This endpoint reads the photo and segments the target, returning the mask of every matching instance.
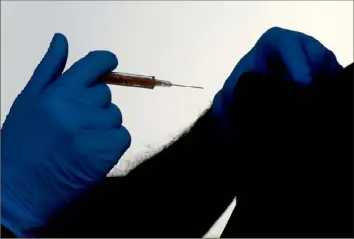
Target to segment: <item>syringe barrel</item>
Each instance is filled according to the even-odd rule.
[[[113,72],[106,74],[100,79],[105,83],[115,85],[127,86],[134,87],[138,87],[152,89],[156,86],[157,82],[154,76],[149,76],[133,74],[128,73],[116,72]]]

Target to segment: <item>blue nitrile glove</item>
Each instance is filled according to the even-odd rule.
[[[278,27],[274,27],[265,32],[260,38],[255,45],[237,64],[225,83],[222,89],[215,96],[212,107],[212,113],[216,118],[218,123],[227,133],[229,123],[229,106],[233,99],[234,95],[234,89],[239,78],[244,72],[257,72],[275,76],[285,80],[292,80],[300,84],[309,85],[312,80],[318,76],[329,76],[335,72],[343,68],[338,62],[334,54],[320,43],[319,41],[312,37],[299,32],[283,29]]]
[[[64,35],[55,34],[48,51],[34,73],[28,84],[14,102],[1,131],[1,210],[1,223],[19,237],[28,237],[33,236],[33,229],[45,225],[52,216],[58,213],[86,190],[105,177],[130,145],[130,136],[128,132],[122,125],[122,116],[117,106],[111,103],[111,95],[108,86],[96,80],[103,74],[112,71],[118,64],[116,56],[108,51],[93,51],[77,62],[66,72],[62,73],[66,63],[68,52],[68,44]]]

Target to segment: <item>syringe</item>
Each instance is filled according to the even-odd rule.
[[[168,87],[176,86],[181,87],[187,87],[194,88],[203,89],[203,87],[195,86],[188,86],[184,85],[174,84],[169,81],[159,80],[152,76],[139,75],[135,74],[116,72],[112,72],[105,75],[100,79],[105,83],[113,85],[117,85],[135,87],[139,87],[143,88],[154,89],[155,86]]]

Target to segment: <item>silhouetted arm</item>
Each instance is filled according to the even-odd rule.
[[[229,143],[214,125],[214,120],[208,110],[195,124],[191,129],[183,134],[178,140],[138,166],[125,177],[107,178],[91,192],[80,201],[57,218],[40,236],[53,237],[186,237],[202,237],[224,211],[234,198],[233,162],[230,153],[235,147]]]

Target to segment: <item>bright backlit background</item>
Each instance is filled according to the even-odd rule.
[[[111,174],[121,174],[131,167],[131,163],[144,159],[158,150],[188,127],[210,104],[214,96],[239,59],[249,50],[264,31],[273,26],[278,26],[295,30],[314,36],[335,53],[340,63],[346,65],[353,61],[353,1],[263,1],[230,1],[226,2],[216,1],[180,1],[176,2],[168,1],[142,2],[136,1],[86,2],[60,1],[46,2],[7,2],[1,1],[1,123],[3,123],[13,101],[29,79],[34,69],[46,51],[54,33],[61,32],[67,36],[69,43],[69,55],[68,66],[93,50],[105,49],[116,53],[119,59],[118,71],[151,75],[180,84],[187,84],[205,86],[204,90],[174,88],[150,90],[112,86],[113,102],[119,106],[123,114],[124,125],[128,128],[132,136],[132,145]],[[226,221],[227,215],[210,232],[207,237],[218,237]]]

